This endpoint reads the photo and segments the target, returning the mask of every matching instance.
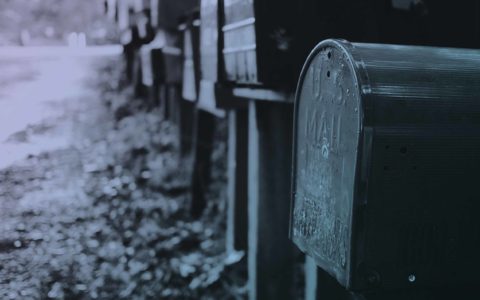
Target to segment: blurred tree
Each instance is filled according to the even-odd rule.
[[[85,32],[88,44],[98,44],[111,42],[115,41],[117,36],[115,28],[104,15],[104,1],[100,0],[85,0],[79,1],[57,0],[0,0],[0,45],[25,44],[25,39],[21,36],[25,36],[27,31],[29,37],[28,42],[35,45],[44,44],[65,44],[66,36],[72,32]]]

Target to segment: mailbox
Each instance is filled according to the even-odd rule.
[[[291,54],[292,27],[296,19],[292,12],[296,10],[291,2],[284,0],[272,2],[261,0],[225,0],[223,16],[225,23],[222,29],[224,38],[223,56],[225,64],[226,81],[239,84],[250,84],[254,85],[263,84],[269,86],[280,86],[292,81]]]
[[[345,287],[354,291],[377,289],[474,286],[480,282],[478,271],[480,267],[480,192],[479,187],[480,153],[480,50],[351,43],[343,40],[326,40],[317,45],[306,61],[298,85],[295,107],[295,115],[291,227],[291,238],[299,248],[314,259],[317,265],[332,275]]]
[[[218,53],[220,40],[219,35],[219,0],[202,0],[201,3],[200,16],[201,20],[200,29],[200,80],[198,106],[201,109],[209,112],[220,117],[224,116],[225,112],[217,108],[217,104],[215,92],[215,85],[218,81],[219,65],[219,57]]]

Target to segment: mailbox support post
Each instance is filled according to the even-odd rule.
[[[480,51],[468,49],[350,43],[343,40],[327,40],[319,43],[307,60],[300,77],[296,98],[292,204],[292,239],[301,250],[314,258],[316,264],[324,270],[307,268],[308,297],[324,300],[336,299],[391,300],[409,299],[414,300],[466,298],[479,283],[477,271],[480,267],[478,231],[471,230],[479,227],[477,215],[479,203],[474,201],[478,193],[477,183],[480,143],[479,100],[480,84],[477,70],[480,66]]]
[[[310,256],[306,255],[305,258],[305,264],[304,268],[305,272],[305,300],[317,300],[317,268],[318,268],[314,261]]]
[[[211,158],[215,127],[215,117],[211,114],[195,108],[194,135],[194,155],[193,159],[194,163],[193,169],[192,188],[192,197],[191,212],[194,217],[199,217],[206,206],[206,194],[211,178]]]
[[[247,223],[248,219],[247,215],[248,203],[248,180],[247,182],[248,172],[248,110],[244,109],[237,109],[228,112],[228,180],[228,198],[227,221],[226,246],[227,253],[231,253],[238,250],[243,251],[247,251]]]
[[[180,127],[180,148],[181,156],[185,158],[192,156],[193,151],[194,139],[195,109],[195,103],[181,99],[179,100],[180,110]]]
[[[134,91],[134,95],[141,98],[145,96],[145,87],[143,86],[142,79],[142,70],[140,54],[139,53],[138,49],[137,47],[134,51],[133,58],[133,63],[132,72],[133,70],[132,78],[132,82]]]
[[[167,108],[167,118],[175,124],[180,125],[180,97],[179,87],[173,84],[169,84],[166,86],[167,100],[168,103]]]
[[[249,101],[249,110],[248,197],[248,258],[249,298],[253,300],[258,299],[291,299],[293,295],[294,248],[288,237],[289,224],[290,194],[290,176],[292,141],[292,108],[290,104],[255,101]]]

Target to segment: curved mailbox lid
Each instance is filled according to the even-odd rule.
[[[225,111],[217,108],[217,101],[215,93],[215,85],[218,80],[219,56],[219,43],[221,39],[219,35],[219,4],[218,0],[202,0],[201,3],[200,15],[201,19],[200,30],[200,77],[198,107],[217,116],[221,117],[225,117]]]

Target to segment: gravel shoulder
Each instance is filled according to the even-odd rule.
[[[210,203],[203,217],[194,221],[188,214],[189,180],[187,164],[178,157],[177,128],[159,117],[160,112],[146,109],[140,99],[134,99],[122,78],[121,58],[97,60],[93,65],[92,75],[86,83],[84,93],[74,101],[67,101],[60,116],[44,119],[10,135],[7,140],[14,145],[27,145],[68,133],[69,139],[53,149],[30,155],[25,159],[0,170],[0,299],[243,299],[245,295],[245,271],[239,258],[226,257],[224,253],[225,201],[225,134],[218,131],[214,159],[214,181],[210,188]],[[130,112],[118,116],[117,111]]]

